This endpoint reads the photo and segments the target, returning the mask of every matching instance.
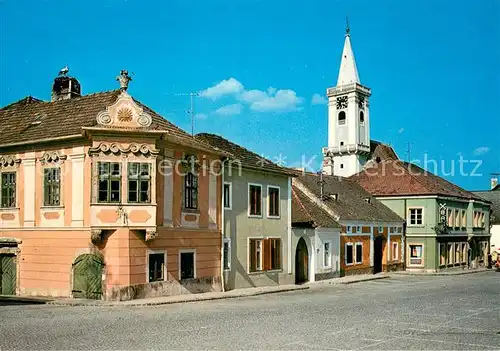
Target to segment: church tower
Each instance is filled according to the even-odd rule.
[[[328,103],[328,146],[323,149],[323,173],[347,177],[360,172],[370,156],[370,129],[369,100],[371,89],[361,85],[352,48],[349,26],[347,28],[338,77],[337,86],[327,89]]]

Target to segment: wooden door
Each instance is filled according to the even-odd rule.
[[[0,294],[5,295],[16,295],[16,282],[17,278],[16,271],[16,259],[15,255],[3,254],[0,257]]]
[[[102,295],[102,272],[104,264],[102,259],[100,256],[93,254],[83,254],[76,259],[73,265],[73,290],[72,288],[73,297],[78,298],[97,299],[101,299]]]

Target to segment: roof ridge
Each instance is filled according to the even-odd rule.
[[[18,104],[25,103],[31,103],[36,102],[36,103],[40,102],[44,102],[43,100],[36,98],[30,95],[27,96],[11,103],[0,108],[0,110],[3,110]]]

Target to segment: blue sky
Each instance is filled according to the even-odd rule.
[[[345,15],[349,14],[353,47],[362,84],[372,88],[371,107],[371,138],[392,144],[401,159],[407,159],[408,141],[411,146],[411,158],[424,162],[424,155],[446,165],[438,173],[449,172],[454,162],[456,175],[446,178],[468,189],[488,188],[490,172],[500,172],[500,2],[496,0],[467,1],[455,0],[356,1],[212,0],[140,1],[136,0],[38,1],[0,0],[0,106],[29,95],[49,100],[52,80],[62,66],[68,64],[71,74],[80,80],[84,94],[117,88],[116,76],[123,67],[134,74],[129,93],[184,129],[190,130],[190,120],[185,112],[189,107],[189,98],[177,94],[206,91],[196,102],[195,131],[217,133],[273,159],[281,154],[288,165],[313,158],[312,166],[319,167],[321,148],[327,144],[327,108],[314,94],[325,95],[325,89],[336,84],[345,28]],[[458,171],[460,155],[466,160],[478,160],[482,163],[475,173],[483,176],[464,176]],[[221,95],[210,88],[225,80],[228,93]],[[469,163],[464,166],[464,172],[470,174],[475,166]]]

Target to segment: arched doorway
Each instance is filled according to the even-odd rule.
[[[374,263],[373,272],[374,274],[382,272],[383,251],[384,244],[384,240],[383,236],[376,236],[374,242]]]
[[[104,263],[102,256],[98,254],[82,254],[76,258],[73,264],[73,286],[72,293],[74,298],[101,299],[102,295],[102,274]]]
[[[304,238],[300,238],[296,248],[295,265],[295,283],[298,284],[303,283],[308,281],[308,274],[309,276],[308,267],[308,260],[309,258],[307,246]]]

